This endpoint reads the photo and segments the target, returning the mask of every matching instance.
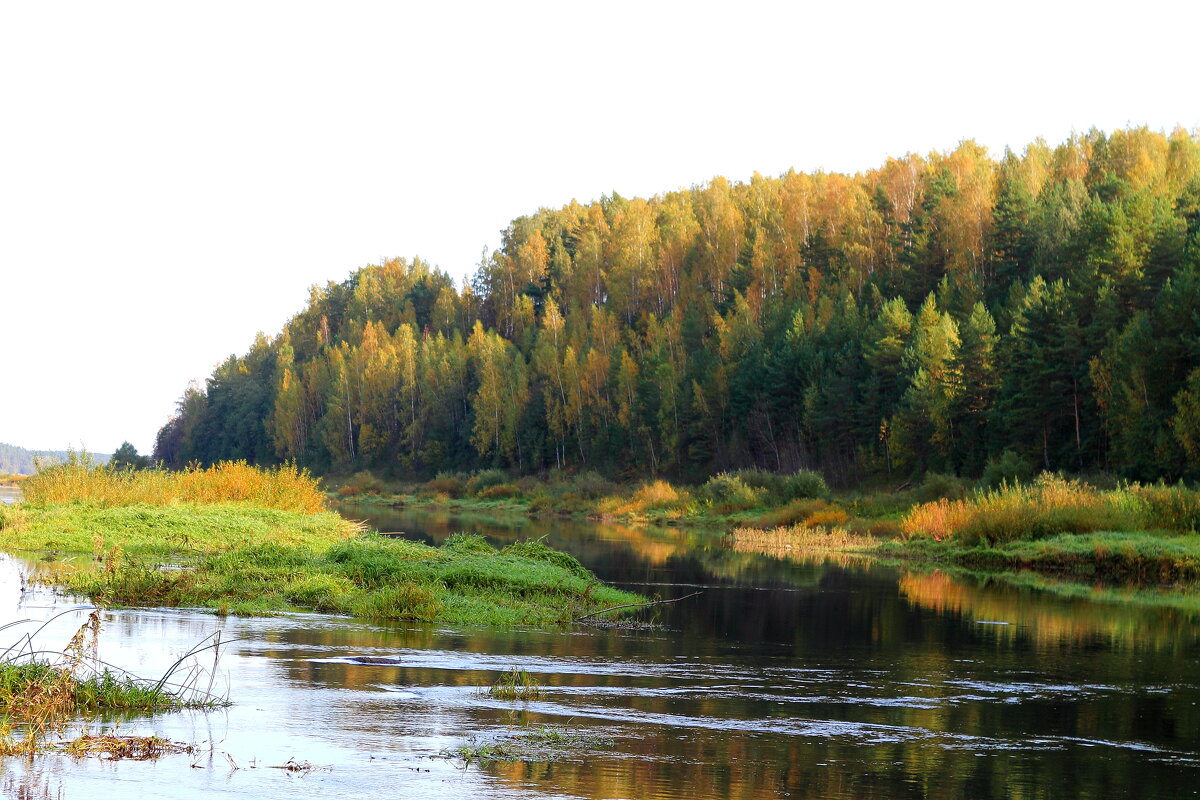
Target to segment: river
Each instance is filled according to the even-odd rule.
[[[1200,615],[1187,594],[1098,592],[1091,586],[1051,592],[1038,586],[833,560],[789,562],[732,551],[719,534],[566,522],[490,522],[426,513],[347,508],[346,515],[369,520],[381,530],[435,542],[457,529],[482,532],[498,544],[534,536],[573,553],[604,579],[664,599],[701,594],[642,613],[656,626],[642,629],[491,630],[415,624],[373,624],[314,613],[255,619],[221,618],[186,610],[118,610],[105,612],[101,657],[143,675],[158,675],[197,641],[219,629],[225,640],[216,683],[234,703],[226,710],[92,723],[93,732],[115,725],[121,733],[153,733],[197,745],[197,752],[148,762],[107,762],[58,756],[0,761],[0,786],[6,795],[32,798],[281,796],[491,798],[1181,798],[1200,790]],[[606,736],[612,744],[549,763],[469,764],[437,756],[450,748],[544,726]],[[10,559],[2,565],[0,604],[6,618],[47,618],[73,601],[21,583],[30,566]],[[525,669],[547,690],[528,702],[491,699],[484,690],[509,668]],[[83,611],[58,619],[38,640],[60,646],[82,620]],[[399,666],[352,663],[361,655],[399,658]],[[282,770],[291,758],[317,767],[305,773]]]

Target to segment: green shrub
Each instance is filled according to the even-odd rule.
[[[385,490],[382,482],[370,472],[365,470],[357,473],[344,480],[337,490],[338,496],[371,495],[379,495]]]
[[[761,504],[767,492],[762,489],[756,489],[746,485],[740,477],[727,473],[720,473],[707,481],[701,489],[702,496],[709,500],[715,509],[723,513],[744,510]]]
[[[914,493],[918,502],[929,502],[941,499],[955,500],[964,498],[967,494],[968,490],[967,484],[961,479],[952,475],[933,472],[929,472],[925,476],[921,484]]]
[[[481,491],[493,486],[509,482],[509,476],[503,470],[495,469],[489,469],[480,472],[471,477],[467,482],[465,488],[468,494],[478,495]]]
[[[765,496],[777,502],[784,502],[791,499],[790,488],[787,476],[761,469],[741,469],[725,474],[738,479],[745,485],[756,490],[762,490]]]
[[[616,493],[618,488],[615,484],[594,471],[589,470],[580,473],[572,478],[567,484],[568,488],[567,492],[583,499],[590,500],[596,500]]]
[[[1180,532],[1200,532],[1200,493],[1179,484],[1174,486],[1159,485],[1155,486],[1133,486],[1126,491],[1141,500],[1144,505],[1146,520],[1146,527],[1159,528]]]
[[[800,470],[786,477],[785,487],[786,491],[785,499],[824,498],[829,497],[829,489],[823,476],[819,473],[807,470]]]
[[[980,486],[985,489],[995,489],[1005,484],[1012,485],[1029,481],[1034,475],[1034,465],[1014,451],[1005,449],[998,458],[989,459],[984,469],[980,482]]]

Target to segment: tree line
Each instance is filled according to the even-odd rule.
[[[393,259],[357,270],[347,280],[312,288],[308,304],[274,337],[259,336],[244,356],[230,356],[203,385],[190,385],[157,438],[154,458],[171,465],[241,458],[263,465],[289,459],[323,473],[371,469],[406,477],[498,466],[517,472],[588,468],[625,479],[653,474],[695,479],[732,468],[816,469],[841,486],[879,475],[905,476],[934,471],[977,477],[989,461],[1005,457],[1050,470],[1102,470],[1141,480],[1196,477],[1200,469],[1200,140],[1196,133],[1132,129],[1077,135],[1054,147],[1040,140],[996,160],[971,140],[946,153],[894,158],[860,175],[795,172],[734,183],[723,178],[649,198],[604,197],[515,218],[464,287],[422,260]]]

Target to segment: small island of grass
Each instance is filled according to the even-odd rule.
[[[638,602],[638,596],[603,585],[574,558],[537,542],[519,542],[497,551],[480,536],[453,536],[439,548],[371,533],[324,508],[324,495],[312,477],[290,465],[264,471],[235,461],[175,472],[113,470],[76,460],[43,470],[23,483],[24,503],[0,509],[0,548],[11,553],[35,554],[42,559],[35,578],[112,605],[204,607],[221,613],[262,614],[293,610],[316,610],[379,619],[435,621],[476,625],[541,625],[563,623],[604,608]]]

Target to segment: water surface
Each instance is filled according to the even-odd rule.
[[[378,625],[323,615],[226,620],[187,610],[106,611],[102,656],[142,674],[157,674],[195,642],[219,628],[227,641],[218,678],[235,703],[227,710],[122,721],[122,732],[151,732],[200,745],[199,752],[149,763],[78,761],[63,757],[0,761],[0,783],[8,795],[90,798],[125,791],[139,797],[276,796],[297,791],[343,797],[824,798],[1181,797],[1195,795],[1200,764],[1200,635],[1191,605],[1095,596],[1085,587],[1073,597],[1026,585],[834,562],[792,563],[731,551],[720,534],[562,522],[494,524],[414,512],[382,515],[358,507],[347,514],[414,538],[437,541],[453,530],[474,529],[501,543],[536,536],[572,552],[604,579],[662,599],[702,593],[645,614],[659,627],[637,630],[588,628],[502,631],[416,624]],[[470,766],[436,757],[446,749],[543,724],[603,734],[614,746],[556,762]],[[0,605],[9,616],[44,617],[71,601],[20,587],[20,565],[9,561],[0,580]],[[482,690],[509,668],[525,669],[547,687],[539,700],[493,701]],[[41,636],[64,641],[81,619],[62,620]],[[355,655],[398,657],[397,667],[354,664]],[[322,768],[303,775],[273,768],[300,759]]]

